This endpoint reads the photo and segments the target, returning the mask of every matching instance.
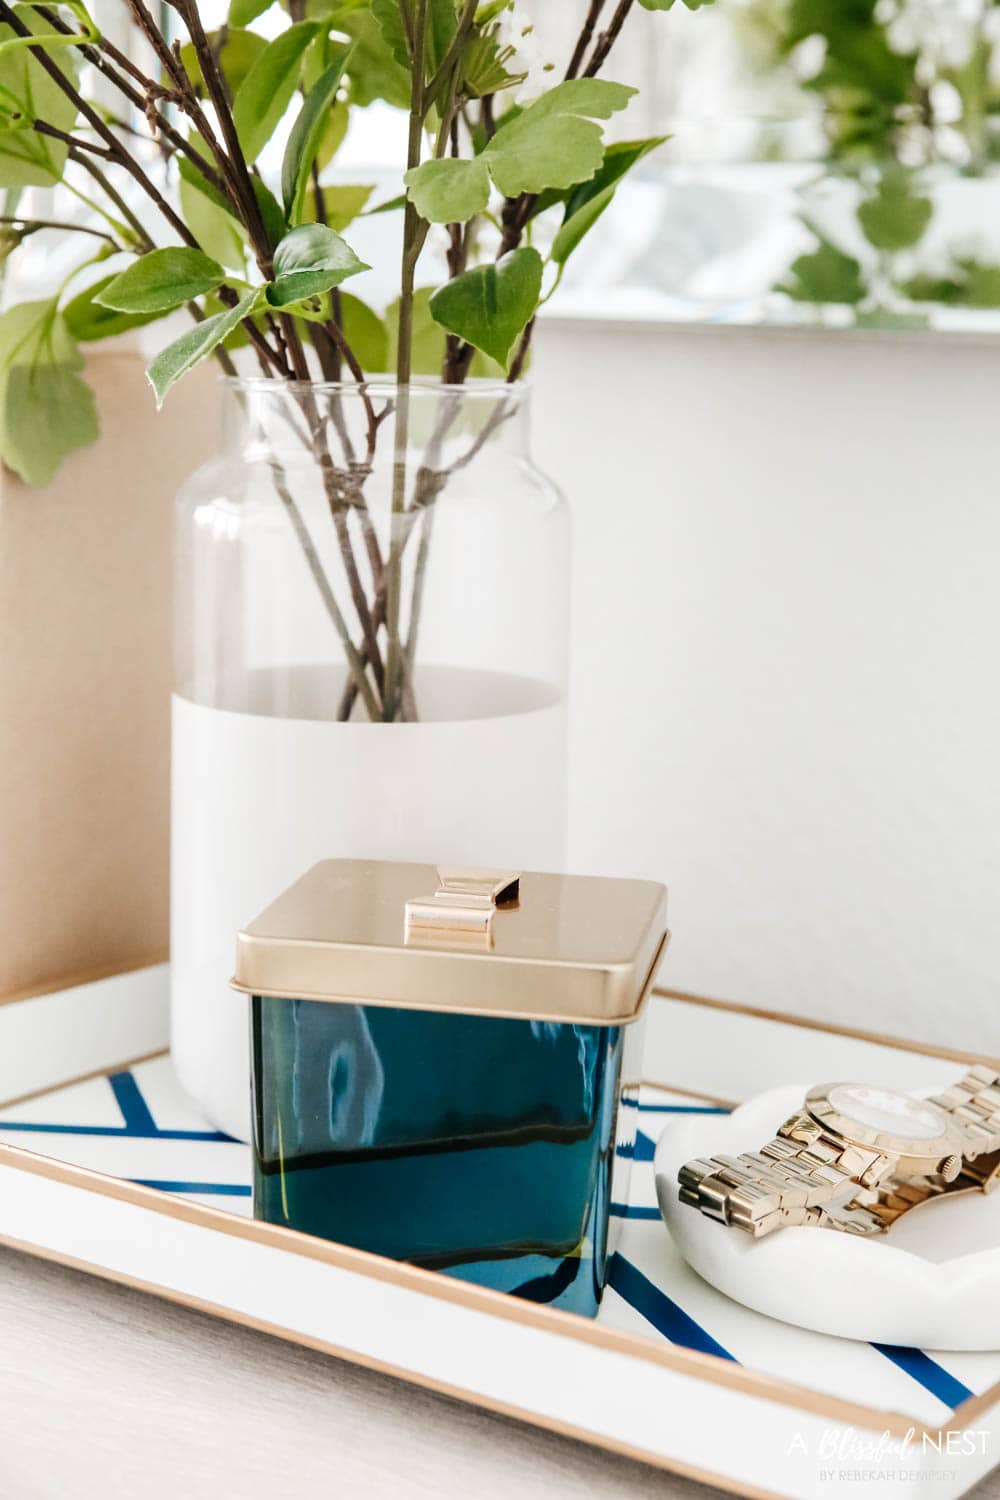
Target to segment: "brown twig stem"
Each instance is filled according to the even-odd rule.
[[[272,273],[272,251],[249,171],[237,133],[230,97],[217,59],[203,26],[197,0],[166,0],[185,22],[211,99],[214,106],[227,151],[233,186],[243,211],[242,216],[251,238],[260,271],[268,279]]]
[[[411,376],[414,297],[416,266],[428,229],[409,196],[405,205],[401,270],[401,292],[399,305],[396,372],[397,392],[389,556],[386,577],[386,606],[387,654],[383,717],[390,722],[396,716],[401,652],[399,631],[401,578],[399,522],[405,507],[407,458],[409,438],[409,384]],[[406,169],[411,170],[420,164],[424,117],[424,67],[429,0],[413,0],[411,88]]]
[[[591,0],[584,24],[579,35],[564,76],[567,81],[577,77],[593,35],[598,20],[606,0]]]
[[[74,232],[94,237],[105,242],[115,251],[119,251],[123,248],[110,234],[87,225],[67,221],[0,214],[0,225],[19,228],[25,237],[33,233],[44,230],[52,230],[64,232]]]
[[[584,77],[595,77],[606,60],[625,23],[633,4],[633,0],[620,0],[607,28],[599,36],[592,55],[583,72]]]
[[[96,151],[93,145],[72,137],[66,137],[72,144],[89,147],[121,167],[132,176],[185,244],[196,247],[196,241],[182,220],[139,164],[121,144],[111,128],[105,124],[97,111],[79,92],[72,81],[39,44],[40,39],[21,20],[15,8],[5,0],[0,0],[0,20],[6,23],[16,35],[30,40],[35,60],[59,90],[74,103],[77,110],[103,144],[103,149]],[[36,130],[46,122],[35,120]],[[41,133],[53,134],[53,126]]]
[[[272,464],[272,476],[275,488],[292,524],[314,580],[343,645],[353,684],[362,697],[370,717],[374,720],[380,718],[380,707],[368,681],[364,664],[351,639],[350,633],[324,571],[305,522],[279,467]]]
[[[159,88],[131,60],[107,39],[102,36],[96,44],[82,43],[79,48],[81,55],[110,82],[135,109],[144,115],[156,132],[176,150],[187,157],[210,185],[225,196],[225,185],[222,179],[155,105],[153,99]],[[56,31],[67,36],[78,34],[57,13],[46,6],[39,6],[36,13]]]

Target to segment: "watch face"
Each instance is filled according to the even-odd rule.
[[[941,1136],[946,1126],[947,1117],[934,1105],[890,1090],[855,1084],[839,1084],[830,1090],[828,1097],[830,1105],[837,1113],[867,1130],[917,1141],[932,1140]]]

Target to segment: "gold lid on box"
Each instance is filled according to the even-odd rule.
[[[316,865],[238,936],[234,988],[249,994],[597,1025],[625,1024],[635,1019],[647,995],[666,944],[666,887],[653,882],[503,871],[465,870],[392,862],[329,860]]]

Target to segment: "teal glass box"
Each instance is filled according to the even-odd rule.
[[[637,1113],[644,1005],[666,943],[666,890],[655,883],[495,871],[446,870],[424,865],[334,860],[316,866],[238,937],[235,987],[251,997],[254,1122],[254,1214],[260,1219],[590,1316],[597,1314],[618,1219],[611,1206],[625,1204]]]

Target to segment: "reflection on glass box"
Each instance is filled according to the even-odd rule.
[[[606,1274],[610,1202],[627,1201],[628,1166],[635,1135],[637,1074],[623,1091],[626,1029],[425,1013],[410,1010],[257,997],[253,1004],[255,1201],[259,1218],[588,1315],[596,1313]]]

